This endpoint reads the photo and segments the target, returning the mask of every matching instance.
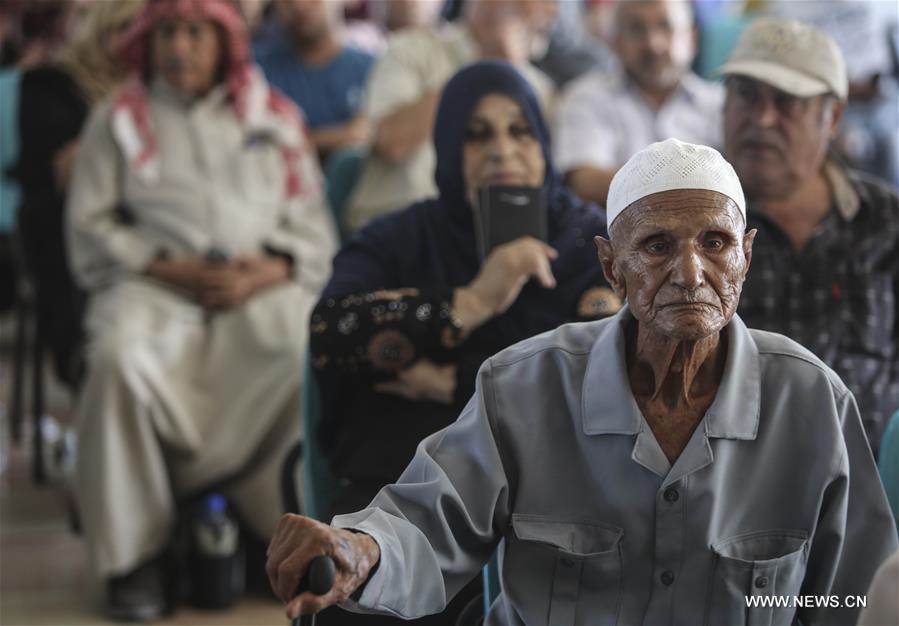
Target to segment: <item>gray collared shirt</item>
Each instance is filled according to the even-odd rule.
[[[499,546],[502,592],[488,615],[487,624],[689,625],[788,624],[798,617],[804,624],[854,624],[857,608],[832,609],[833,602],[864,595],[879,564],[897,549],[896,531],[853,398],[838,377],[807,350],[781,335],[747,329],[738,316],[726,327],[728,356],[717,396],[673,467],[667,460],[631,394],[625,362],[625,325],[633,318],[626,307],[615,316],[598,322],[567,325],[504,350],[483,365],[475,394],[456,423],[425,439],[397,484],[385,487],[366,510],[334,518],[333,525],[369,533],[379,544],[382,558],[357,601],[344,604],[348,608],[412,617],[440,611]],[[787,596],[791,606],[748,608],[753,596]],[[797,608],[793,595],[809,603],[808,595],[830,596],[827,608]]]

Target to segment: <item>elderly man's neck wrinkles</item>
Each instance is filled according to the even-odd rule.
[[[720,336],[716,333],[698,340],[675,340],[655,332],[650,325],[638,325],[637,329],[634,356],[634,365],[645,364],[652,372],[652,385],[647,385],[643,390],[652,389],[651,401],[660,400],[673,408],[681,403],[691,407],[695,404],[693,396],[702,392],[704,386],[710,381],[697,379],[697,375],[706,363],[715,360],[709,358],[719,348]]]
[[[698,340],[675,340],[657,333],[649,325],[636,323],[636,330],[632,333],[634,349],[629,353],[628,362],[629,379],[636,402],[668,460],[673,464],[686,446],[692,434],[713,401],[723,374],[726,352],[719,332]]]

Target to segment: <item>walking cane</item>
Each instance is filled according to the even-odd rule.
[[[323,595],[329,592],[334,582],[336,571],[335,563],[330,556],[319,556],[312,560],[306,575],[301,581],[297,591],[298,595],[308,590],[317,595]],[[292,626],[315,626],[316,614],[307,614],[293,620]]]

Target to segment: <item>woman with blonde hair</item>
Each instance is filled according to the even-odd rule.
[[[129,24],[144,4],[144,0],[92,0],[69,34],[69,40],[50,61],[27,71],[22,77],[18,124],[21,150],[18,164],[14,172],[22,187],[19,221],[27,260],[37,286],[38,327],[42,340],[52,353],[57,374],[63,381],[71,385],[77,384],[81,369],[82,318],[86,299],[84,293],[75,285],[66,262],[62,231],[65,201],[80,132],[91,108],[112,92],[123,81],[124,74],[111,53],[112,40]]]

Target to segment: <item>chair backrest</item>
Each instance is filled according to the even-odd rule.
[[[319,447],[317,434],[321,423],[321,401],[317,381],[312,367],[311,358],[307,356],[304,368],[303,394],[301,422],[304,439],[302,465],[303,511],[306,516],[325,522],[329,522],[328,515],[333,496],[336,491],[337,481],[326,458]]]
[[[899,528],[899,410],[891,417],[880,443],[878,465],[881,478],[898,528]]]
[[[366,150],[359,148],[344,148],[335,151],[328,158],[325,169],[325,175],[327,187],[327,198],[339,230],[341,241],[345,241],[349,234],[345,219],[350,197],[361,174],[363,165],[366,155]]]
[[[721,11],[714,19],[706,24],[701,33],[701,45],[695,64],[698,73],[710,80],[717,78],[715,72],[726,62],[734,48],[741,33],[752,19],[744,15],[733,15]]]
[[[483,584],[484,615],[487,615],[491,606],[499,595],[501,588],[500,583],[498,553],[501,548],[497,549],[482,570]]]
[[[5,69],[0,71],[0,233],[10,233],[13,229],[16,219],[20,195],[18,183],[7,175],[7,170],[18,162],[19,154],[18,108],[21,73],[17,70]]]

